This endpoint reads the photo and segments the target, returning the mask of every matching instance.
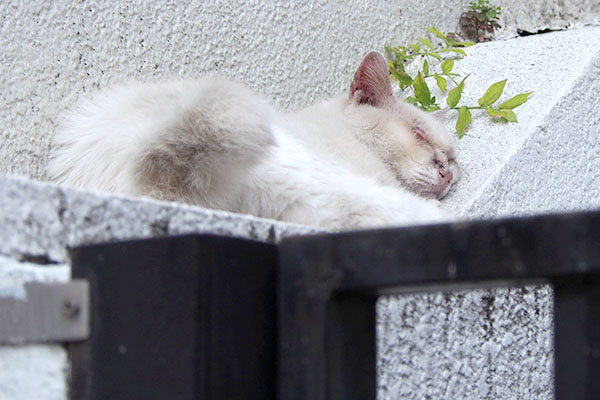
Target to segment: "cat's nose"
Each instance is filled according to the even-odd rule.
[[[447,168],[443,168],[439,170],[439,172],[440,176],[445,184],[449,184],[452,180],[453,179],[453,175],[451,170]]]

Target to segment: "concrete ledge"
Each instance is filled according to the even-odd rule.
[[[0,226],[6,227],[0,231],[0,253],[20,260],[31,261],[42,264],[68,263],[67,248],[79,245],[111,241],[190,233],[211,233],[274,242],[285,236],[312,233],[319,229],[276,222],[218,211],[214,211],[178,204],[160,202],[149,199],[138,199],[70,189],[22,178],[5,176],[0,178]]]
[[[426,398],[437,399],[511,399],[550,400],[554,399],[553,376],[553,345],[552,338],[553,316],[553,291],[548,285],[439,293],[417,294],[380,298],[377,305],[378,398],[389,400]]]
[[[600,40],[600,27],[585,28],[480,44],[468,49],[469,56],[455,64],[457,71],[472,74],[467,80],[461,104],[477,105],[477,100],[492,83],[509,78],[500,102],[522,92],[534,91],[528,102],[515,110],[519,119],[519,123],[492,123],[486,113],[473,114],[473,121],[465,136],[460,142],[459,157],[464,175],[454,191],[443,202],[444,206],[471,218],[530,214],[557,211],[579,210],[600,207],[600,111],[596,98],[600,90],[600,50],[597,44]],[[455,123],[448,121],[449,128]]]

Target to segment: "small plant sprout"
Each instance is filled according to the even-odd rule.
[[[501,15],[502,11],[500,6],[491,6],[489,0],[478,0],[469,3],[469,10],[463,13],[459,20],[459,24],[465,37],[478,42],[486,41],[491,39],[495,30],[496,29],[501,27],[498,21],[498,17]]]
[[[465,82],[470,75],[462,76],[454,71],[455,61],[467,56],[463,48],[474,45],[472,41],[457,41],[435,28],[427,28],[430,32],[442,41],[442,45],[435,47],[428,38],[419,38],[417,43],[407,46],[386,47],[386,52],[391,78],[398,83],[399,88],[403,91],[410,89],[410,94],[406,96],[405,101],[429,112],[441,109],[440,100],[432,95],[429,84],[436,84],[442,94],[446,96],[446,104],[449,108],[458,112],[456,128],[459,138],[463,137],[472,117],[471,110],[485,110],[493,120],[512,122],[518,122],[514,109],[526,102],[531,92],[519,94],[500,104],[496,105],[504,90],[507,80],[502,80],[491,85],[478,100],[478,105],[468,106],[459,104],[465,87]],[[409,65],[418,60],[423,62],[416,73],[409,74]]]

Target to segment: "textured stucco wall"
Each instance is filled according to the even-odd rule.
[[[446,293],[432,293],[383,298],[378,301],[377,341],[378,345],[378,395],[379,400],[422,399],[549,400],[553,400],[552,303],[552,289],[548,286],[530,286],[522,288],[505,288]]]
[[[278,1],[201,1],[185,2],[164,0],[151,2],[139,0],[124,2],[100,1],[55,1],[51,2],[8,0],[0,3],[2,22],[0,26],[0,75],[2,81],[0,120],[2,124],[0,151],[0,170],[43,179],[47,152],[57,116],[84,92],[132,78],[147,79],[177,76],[194,77],[206,71],[218,71],[247,83],[255,89],[286,107],[297,107],[345,90],[354,68],[366,52],[414,35],[423,26],[427,26],[435,8],[442,9],[450,22],[458,19],[457,0],[413,4],[406,1],[380,2],[351,1],[347,2]]]
[[[277,0],[268,2],[227,0],[181,2],[173,0],[113,2],[109,1],[35,1],[5,0],[0,3],[0,78],[3,88],[0,92],[0,171],[21,174],[36,178],[44,178],[48,151],[58,115],[74,103],[82,93],[133,78],[144,80],[176,76],[195,77],[203,72],[216,70],[243,81],[284,107],[296,108],[345,90],[360,59],[370,50],[382,50],[384,45],[406,43],[423,34],[423,27],[434,25],[445,31],[456,31],[459,14],[466,8],[467,0],[443,0],[419,2],[407,0],[326,2]],[[599,21],[600,5],[595,1],[540,0],[532,4],[514,0],[497,1],[504,8],[502,36],[514,35],[519,28],[531,31]]]
[[[525,31],[530,33],[534,33],[548,29],[553,30],[576,27],[580,27],[586,25],[598,25],[600,22],[600,3],[596,0],[563,0],[559,1],[549,0],[523,1],[507,0],[497,0],[490,3],[502,6],[503,10],[500,18],[500,22],[502,29],[498,36],[511,36],[518,31]]]

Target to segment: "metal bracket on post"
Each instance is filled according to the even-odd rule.
[[[65,283],[46,283],[36,282],[26,283],[22,290],[18,290],[8,296],[0,295],[0,345],[13,344],[59,342],[70,342],[88,339],[90,333],[89,322],[89,283],[85,280],[73,280]]]

